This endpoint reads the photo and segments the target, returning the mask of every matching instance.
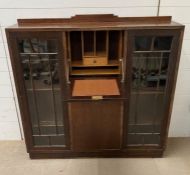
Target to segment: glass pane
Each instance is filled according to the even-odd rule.
[[[50,53],[57,52],[58,48],[57,45],[56,40],[46,40],[34,38],[32,39],[24,39],[19,41],[19,47],[20,53]]]
[[[46,136],[41,137],[43,136],[35,136],[33,137],[34,139],[34,144],[38,146],[45,146],[49,145],[49,138]]]
[[[132,76],[133,81],[131,82],[133,83],[132,86],[133,89],[149,90],[151,89],[155,90],[159,90],[164,88],[166,84],[166,82],[168,67],[169,53],[164,53],[160,52],[158,53],[134,53],[133,55]]]
[[[161,116],[163,116],[164,112],[164,105],[165,107],[164,98],[164,94],[144,94],[134,93],[136,94],[132,94],[130,98],[131,102],[129,103],[131,104],[130,108],[130,112],[129,127],[130,131],[137,132],[152,132],[159,131],[159,127],[161,123],[161,119],[160,121]],[[151,109],[150,107],[151,105]]]
[[[130,145],[134,145],[138,146],[138,145],[140,146],[144,144],[145,142],[148,145],[157,145],[160,141],[160,135],[158,134],[131,134],[131,132],[128,136],[128,143],[130,143]]]
[[[130,106],[128,132],[128,138],[127,142],[129,146],[132,145],[140,146],[149,145],[160,145],[160,134],[161,130],[162,120],[165,114],[166,98],[165,90],[167,83],[167,78],[169,62],[170,54],[170,50],[172,41],[172,37],[157,37],[153,36],[149,37],[144,36],[140,37],[135,37],[135,43],[132,60],[132,76],[131,78],[132,82],[130,100]]]
[[[33,139],[34,137],[34,142],[36,146],[46,146],[50,147],[51,146],[56,146],[54,147],[58,146],[58,147],[66,145],[65,144],[65,139],[64,135],[58,135],[60,136],[53,135],[55,136],[34,136]]]
[[[172,38],[171,36],[166,36],[168,37],[156,37],[154,43],[154,50],[170,50],[171,46]]]
[[[55,146],[60,146],[65,144],[65,139],[64,135],[60,136],[52,136],[51,139],[51,144]]]
[[[136,37],[135,38],[135,47],[134,45],[135,51],[146,51],[151,49],[152,37],[140,36]]]
[[[61,97],[61,92],[59,78],[59,66],[57,56],[57,44],[56,40],[42,40],[34,38],[35,39],[25,39],[19,41],[20,53],[20,58],[21,58],[25,83],[25,87],[27,92],[27,96],[30,115],[32,126],[35,146],[51,146],[53,145],[52,141],[54,137],[64,139],[58,143],[62,143],[63,147],[65,144],[64,134],[64,126],[62,106]]]

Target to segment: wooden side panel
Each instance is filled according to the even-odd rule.
[[[121,145],[122,131],[122,110],[123,106],[121,101],[93,101],[91,102],[72,102],[69,104],[69,108],[71,136],[71,147],[73,151],[98,151],[108,149],[120,149]]]

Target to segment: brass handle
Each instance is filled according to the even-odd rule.
[[[71,63],[71,59],[68,58],[66,64],[67,64],[66,67],[66,80],[68,84],[70,84],[69,73],[70,73]]]
[[[124,66],[123,59],[124,58],[120,59],[119,60],[121,64],[121,73],[122,75],[121,82],[124,82],[125,80],[124,74],[125,75],[124,69],[125,71]]]
[[[103,96],[92,96],[92,98],[91,96],[92,100],[102,100],[103,98]]]

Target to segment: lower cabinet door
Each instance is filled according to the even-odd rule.
[[[99,151],[108,149],[120,149],[121,147],[122,136],[123,106],[123,101],[105,101],[101,101],[75,102],[70,102],[69,105],[70,130],[71,132],[71,147],[73,151],[77,151],[81,152],[88,151]]]

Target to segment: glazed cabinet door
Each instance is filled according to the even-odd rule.
[[[65,135],[66,108],[63,103],[64,97],[64,90],[63,86],[65,78],[64,68],[63,64],[64,64],[62,36],[62,33],[50,32],[21,32],[19,33],[14,33],[9,37],[11,42],[12,62],[13,67],[18,90],[22,116],[25,134],[29,147],[56,147],[63,148],[67,146],[67,143]]]
[[[126,145],[130,147],[137,146],[143,147],[144,146],[162,146],[164,139],[166,135],[168,122],[169,118],[169,108],[171,100],[171,94],[173,90],[174,84],[174,73],[175,73],[180,31],[174,30],[138,30],[134,31],[130,31],[128,34],[127,52],[127,69],[128,81],[130,85],[129,90],[129,110],[128,114],[127,131]]]

